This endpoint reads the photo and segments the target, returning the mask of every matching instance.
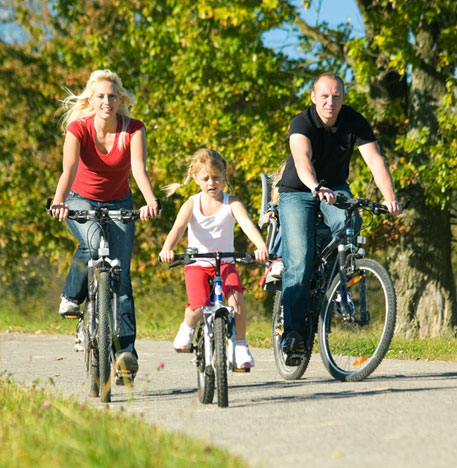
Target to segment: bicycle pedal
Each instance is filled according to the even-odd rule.
[[[235,363],[229,362],[228,363],[228,367],[232,372],[243,373],[249,373],[252,367],[238,368]]]
[[[130,372],[132,371],[118,369],[116,373],[116,385],[121,386],[129,386],[133,385],[134,380],[136,373]]]
[[[175,347],[174,350],[175,348],[175,352],[180,353],[184,353],[188,354],[193,352],[194,348],[192,345],[190,348],[176,349]]]
[[[295,350],[295,352],[290,354],[286,354],[285,359],[285,364],[292,367],[292,366],[296,367],[300,365],[303,360],[304,356],[304,350],[301,352],[297,352],[300,350]]]
[[[60,314],[62,320],[63,319],[81,319],[82,315],[83,314]]]

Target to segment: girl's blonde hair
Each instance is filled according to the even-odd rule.
[[[176,183],[170,184],[162,188],[168,197],[175,193],[180,188],[188,183],[203,169],[209,169],[209,171],[220,171],[223,175],[224,181],[230,190],[231,188],[227,175],[228,167],[227,161],[216,151],[212,149],[199,149],[191,156],[191,162],[188,168],[186,180],[182,184]]]
[[[117,112],[122,117],[122,128],[119,140],[119,149],[125,148],[125,134],[130,122],[131,115],[129,109],[129,107],[135,104],[135,99],[134,95],[125,89],[119,76],[108,69],[94,71],[90,76],[86,84],[84,91],[79,95],[74,95],[67,87],[65,89],[68,95],[62,102],[64,113],[61,119],[61,126],[65,132],[70,122],[87,118],[95,114],[95,110],[89,101],[92,96],[95,85],[101,82],[106,81],[113,83],[119,95],[121,102]]]
[[[270,197],[272,202],[274,206],[278,206],[279,202],[279,196],[280,196],[278,187],[277,186],[278,182],[281,180],[287,161],[288,160],[284,160],[281,164],[276,172],[272,182],[271,195]]]

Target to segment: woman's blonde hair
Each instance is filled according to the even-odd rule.
[[[209,169],[209,171],[220,171],[223,175],[224,181],[231,190],[231,187],[227,176],[228,166],[227,161],[216,151],[212,149],[199,149],[192,155],[190,164],[188,168],[186,180],[182,184],[176,183],[170,184],[162,188],[168,197],[175,193],[180,188],[188,183],[203,169]]]
[[[95,85],[101,82],[106,81],[113,83],[119,95],[121,102],[117,112],[122,117],[122,128],[119,140],[119,149],[125,148],[125,134],[130,122],[131,115],[129,109],[129,107],[135,104],[135,96],[125,89],[119,76],[115,73],[107,69],[94,71],[90,76],[86,84],[84,91],[79,95],[74,95],[67,87],[65,89],[68,95],[62,102],[64,113],[61,119],[61,126],[65,132],[70,122],[87,118],[95,114],[95,110],[89,101],[92,96]]]
[[[279,196],[280,196],[278,187],[277,186],[278,182],[281,180],[287,161],[288,160],[284,160],[281,164],[276,172],[272,182],[271,195],[270,197],[272,202],[274,206],[278,206],[279,202]]]

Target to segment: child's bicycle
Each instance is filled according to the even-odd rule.
[[[176,254],[174,259],[178,262],[172,264],[169,268],[194,263],[196,258],[215,259],[215,276],[211,282],[210,305],[203,307],[203,315],[196,334],[195,342],[189,351],[195,353],[195,362],[197,369],[198,397],[200,402],[209,405],[213,400],[215,387],[217,391],[217,402],[219,407],[228,407],[228,390],[227,367],[234,372],[249,372],[250,368],[240,369],[236,368],[235,349],[236,332],[235,327],[235,311],[233,307],[225,305],[222,291],[223,281],[221,274],[221,265],[222,259],[233,259],[241,263],[248,264],[256,263],[253,253],[245,252],[230,252],[198,253],[197,249],[188,248],[184,254]],[[227,354],[227,339],[229,343]]]
[[[346,223],[335,238],[331,239],[328,227],[322,230],[322,217],[317,219],[316,250],[309,295],[309,312],[305,321],[305,349],[298,353],[286,355],[281,348],[281,339],[283,332],[283,314],[281,281],[266,276],[265,290],[276,290],[272,319],[273,348],[276,365],[281,376],[286,380],[299,379],[304,373],[308,365],[312,352],[315,335],[318,331],[319,350],[325,367],[334,378],[344,381],[359,381],[370,375],[379,365],[387,352],[393,336],[396,319],[396,299],[395,290],[391,279],[384,267],[374,260],[365,258],[364,244],[367,238],[355,234],[353,228],[353,216],[360,210],[376,215],[388,213],[386,206],[362,198],[350,199],[338,194],[335,206],[346,211]]]
[[[119,291],[120,275],[122,266],[120,260],[110,257],[110,251],[107,226],[110,220],[118,220],[125,224],[139,219],[139,211],[126,209],[116,210],[109,210],[105,208],[91,210],[69,210],[68,218],[83,224],[89,220],[94,221],[95,230],[90,244],[93,250],[93,256],[88,263],[88,297],[84,304],[82,314],[74,315],[67,315],[62,318],[77,319],[78,323],[76,329],[76,351],[84,349],[86,369],[89,375],[90,384],[89,393],[91,397],[100,397],[102,402],[109,402],[111,398],[111,382],[113,377],[124,380],[126,384],[133,381],[134,375],[126,369],[111,370],[111,366],[115,362],[114,347],[119,348],[120,329],[119,324]],[[49,215],[52,199],[48,198],[47,208]]]

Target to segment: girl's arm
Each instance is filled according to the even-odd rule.
[[[68,217],[68,206],[65,205],[65,201],[72,187],[77,171],[79,163],[80,147],[79,140],[71,132],[67,132],[65,136],[63,151],[63,162],[62,164],[63,170],[58,182],[51,209],[52,215],[62,221]]]
[[[150,178],[146,170],[146,159],[147,155],[146,146],[146,138],[144,126],[134,134],[131,141],[131,164],[133,176],[146,202],[146,205],[140,208],[140,218],[144,221],[152,217],[158,216],[159,210],[157,199],[154,194]]]
[[[257,249],[255,252],[255,257],[258,262],[268,262],[268,250],[260,232],[254,224],[244,206],[238,198],[230,196],[230,205],[232,213],[235,218],[240,225],[243,231],[252,242],[253,242]]]
[[[182,237],[187,227],[192,215],[193,205],[193,199],[188,199],[182,206],[179,211],[174,224],[167,237],[159,256],[162,262],[172,262],[174,258],[174,254],[173,249],[178,243]]]

